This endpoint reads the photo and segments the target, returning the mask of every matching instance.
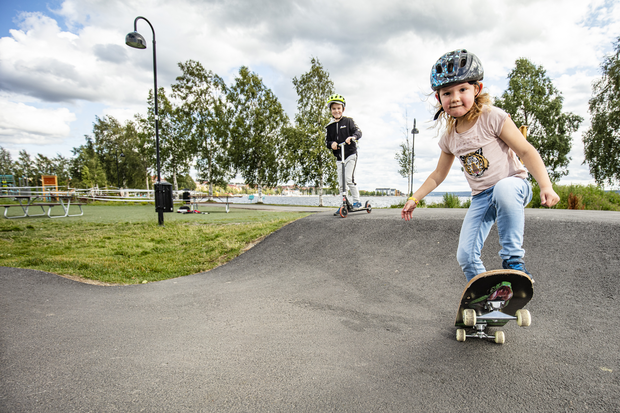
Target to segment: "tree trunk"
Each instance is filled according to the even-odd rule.
[[[319,185],[319,207],[323,207],[323,183],[324,183],[323,179],[323,175],[320,176]]]
[[[212,161],[211,157],[209,155],[209,168],[208,172],[209,184],[209,200],[212,200],[213,194],[213,186],[212,182],[213,180]]]

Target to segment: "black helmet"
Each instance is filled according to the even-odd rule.
[[[430,78],[432,90],[436,91],[444,87],[464,82],[476,82],[482,80],[484,75],[484,70],[480,61],[476,55],[464,49],[460,49],[444,54],[433,66]]]

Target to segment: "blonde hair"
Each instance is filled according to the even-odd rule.
[[[465,115],[467,121],[475,121],[481,114],[485,106],[491,106],[492,100],[488,92],[483,92],[480,90],[474,101],[471,110]],[[441,111],[436,123],[435,127],[438,127],[445,123],[445,133],[449,133],[453,131],[456,126],[456,119],[449,115],[445,111]],[[439,111],[442,107],[441,102],[438,101],[434,108]],[[481,84],[477,81],[475,84],[480,88]]]

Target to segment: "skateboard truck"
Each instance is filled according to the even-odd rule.
[[[519,327],[528,327],[531,323],[531,318],[529,310],[519,309],[514,317],[499,310],[505,307],[507,302],[502,300],[485,301],[484,310],[489,311],[484,313],[479,309],[477,315],[474,309],[467,309],[463,310],[463,320],[465,325],[476,330],[468,335],[465,329],[457,329],[457,341],[464,341],[468,338],[490,339],[499,344],[505,344],[505,335],[503,331],[496,331],[492,336],[485,331],[490,324],[495,325],[504,325],[511,320],[516,320]]]

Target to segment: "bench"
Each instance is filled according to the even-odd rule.
[[[86,203],[69,203],[66,204],[62,203],[33,203],[28,205],[18,204],[2,204],[0,207],[4,207],[4,217],[8,219],[13,219],[31,217],[46,216],[50,218],[57,218],[81,216],[84,214],[82,207]],[[24,215],[8,216],[8,210],[12,207],[20,207]],[[64,211],[64,215],[51,215],[52,208],[56,206],[61,206]],[[43,214],[29,214],[29,208],[34,206],[35,207],[41,207]],[[71,205],[75,205],[79,207],[81,213],[77,214],[69,214],[69,209]],[[47,212],[46,214],[45,207],[47,207]]]

